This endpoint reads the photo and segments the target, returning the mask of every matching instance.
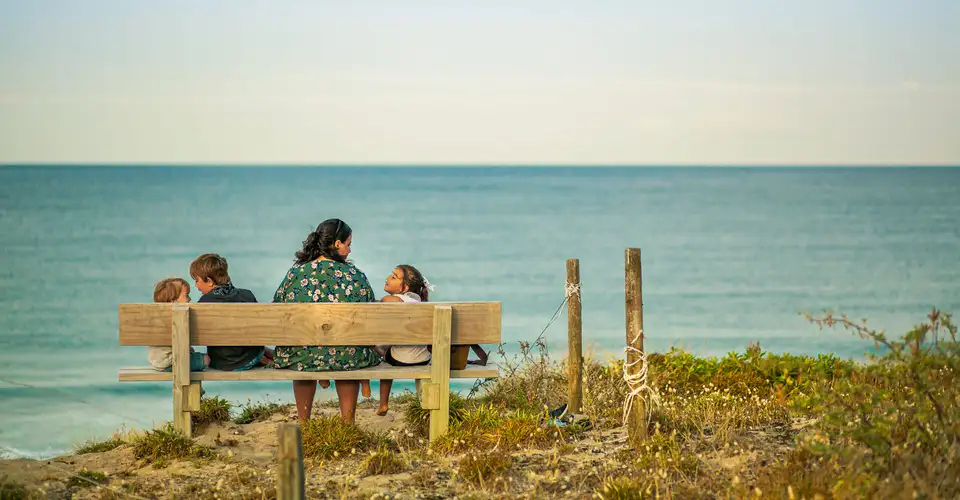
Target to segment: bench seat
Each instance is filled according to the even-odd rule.
[[[190,381],[259,381],[310,380],[333,380],[426,379],[431,379],[431,366],[394,366],[383,364],[375,367],[348,371],[305,372],[287,369],[257,368],[245,371],[222,371],[208,368],[203,371],[190,372]],[[173,372],[160,372],[148,366],[126,367],[120,369],[118,375],[119,382],[173,381]],[[499,376],[498,367],[489,365],[485,366],[469,365],[463,370],[450,370],[450,379],[468,379],[495,378]]]

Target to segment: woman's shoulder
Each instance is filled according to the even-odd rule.
[[[361,269],[351,262],[341,262],[330,260],[316,260],[305,263],[293,265],[288,272],[288,277],[292,278],[301,275],[322,279],[328,276],[332,278],[338,278],[344,275],[349,275],[351,280],[365,281],[368,279]]]
[[[338,265],[340,270],[345,273],[349,273],[354,279],[359,279],[366,280],[367,278],[364,272],[352,262],[337,262],[336,264]]]

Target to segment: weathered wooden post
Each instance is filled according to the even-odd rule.
[[[643,349],[643,321],[641,253],[639,248],[628,248],[625,253],[625,299],[626,321],[626,343],[627,347],[626,358],[627,367],[625,371],[627,376],[636,375],[640,370],[640,360]],[[645,438],[647,433],[644,400],[637,394],[633,399],[627,420],[629,439],[632,444],[636,444],[641,440]]]
[[[579,413],[582,402],[582,326],[579,259],[567,259],[566,264],[566,284],[565,291],[567,298],[568,336],[568,404],[567,411],[571,413]]]
[[[277,495],[277,500],[303,500],[305,496],[304,469],[303,462],[301,430],[299,425],[294,423],[280,423],[278,427],[278,449],[277,458],[278,462]]]

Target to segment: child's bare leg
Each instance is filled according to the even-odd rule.
[[[368,380],[361,380],[360,383],[361,393],[363,396],[368,398],[371,397],[371,392],[370,381]]]
[[[387,414],[389,410],[389,398],[393,380],[380,380],[380,403],[377,415],[383,416]]]
[[[211,359],[209,355],[208,354],[204,354],[204,362],[207,367],[211,366],[210,365]]]

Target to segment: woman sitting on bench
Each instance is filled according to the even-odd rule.
[[[297,252],[294,266],[288,271],[274,297],[273,302],[285,303],[298,302],[310,303],[321,302],[375,302],[374,292],[364,273],[345,260],[351,251],[352,231],[346,223],[338,219],[332,219],[322,222],[306,239],[301,250]],[[383,357],[370,346],[277,346],[275,350],[275,367],[312,372],[354,370],[375,366],[381,363]],[[340,380],[335,382],[342,420],[349,423],[354,423],[360,383],[355,380]],[[310,419],[317,385],[317,381],[300,380],[292,382],[299,420],[304,422]],[[329,387],[329,381],[318,381],[322,388]]]

